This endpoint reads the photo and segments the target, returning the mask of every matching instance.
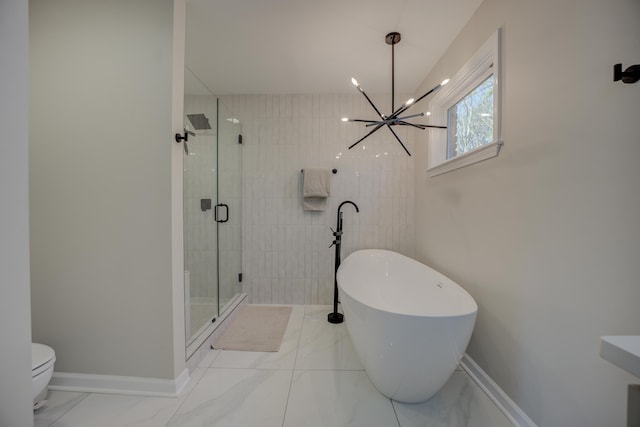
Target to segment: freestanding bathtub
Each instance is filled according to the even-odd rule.
[[[372,383],[384,395],[396,401],[411,403],[424,402],[433,396],[448,380],[463,356],[470,339],[477,313],[477,304],[467,292],[451,280],[429,267],[401,254],[385,250],[370,249],[353,252],[343,261],[337,273],[337,277],[347,328],[357,353]]]

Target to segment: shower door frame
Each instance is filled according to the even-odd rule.
[[[223,314],[241,294],[242,260],[242,164],[241,123],[219,98],[217,98],[217,152],[216,156],[217,170],[216,206],[226,206],[227,221],[217,221],[217,237],[218,313]],[[225,159],[222,165],[220,159]]]
[[[241,212],[242,190],[242,152],[239,137],[241,126],[237,119],[233,118],[231,133],[225,131],[227,117],[221,117],[220,113],[223,108],[227,116],[234,117],[216,95],[210,94],[211,102],[215,110],[215,125],[210,132],[197,129],[191,123],[192,130],[197,135],[189,140],[189,149],[185,148],[185,162],[190,155],[215,156],[211,159],[202,159],[198,165],[200,169],[195,168],[189,172],[206,181],[208,176],[215,180],[213,188],[207,187],[208,183],[194,189],[188,195],[187,188],[188,182],[185,181],[185,195],[183,199],[185,215],[185,337],[186,357],[188,358],[202,345],[217,326],[216,320],[225,315],[225,311],[234,306],[238,299],[242,295],[240,281],[242,270],[242,221]],[[198,257],[200,274],[198,278],[205,287],[214,287],[213,292],[204,291],[214,297],[212,310],[208,316],[204,315],[194,331],[191,322],[194,303],[194,298],[193,280],[188,284],[187,272]],[[210,243],[201,244],[205,248],[215,249],[215,253],[206,257],[207,250],[194,251],[186,244],[189,238],[195,240],[201,237]],[[199,236],[188,224],[192,217],[197,222],[204,223],[205,236]],[[219,221],[217,209],[228,202],[232,209],[227,208],[227,221]],[[187,114],[193,114],[191,104],[198,104],[193,99],[185,100],[185,126],[188,120]],[[231,263],[236,271],[229,272],[225,270]],[[222,284],[231,290],[221,294]],[[221,159],[226,154],[233,154],[234,158]],[[205,270],[209,273],[215,267],[215,274],[201,274]],[[203,194],[203,188],[210,188],[211,193]],[[207,141],[203,136],[213,136],[212,141]],[[226,242],[227,236],[232,236],[233,240]],[[203,200],[210,200],[215,203],[203,203]],[[193,258],[189,262],[188,258],[190,251]],[[224,143],[221,137],[221,133],[225,133]],[[221,255],[224,251],[225,259],[221,261]],[[198,203],[199,198],[201,203],[197,206],[188,206]],[[225,182],[230,178],[237,182]],[[205,142],[213,147],[204,147]],[[207,205],[212,208],[208,213]],[[216,226],[210,229],[214,221]],[[188,170],[185,164],[184,173]],[[210,171],[202,170],[210,167]],[[221,151],[223,144],[225,149]]]

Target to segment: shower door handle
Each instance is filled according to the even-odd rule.
[[[221,223],[228,222],[229,216],[229,207],[227,204],[221,203],[215,206],[214,214],[214,218],[216,222]],[[225,209],[225,217],[224,219],[220,219],[218,215],[218,208],[220,207],[224,207]]]

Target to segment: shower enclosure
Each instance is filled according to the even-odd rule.
[[[199,82],[189,69],[185,69],[185,130],[192,132],[185,145],[184,164],[184,209],[185,307],[186,347],[190,348],[241,293],[241,261],[242,257],[241,242],[241,195],[242,187],[241,124],[239,119]]]

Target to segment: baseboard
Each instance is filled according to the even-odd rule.
[[[137,377],[102,375],[79,374],[75,373],[54,372],[49,385],[50,390],[115,394],[147,396],[152,397],[177,397],[189,381],[189,371],[185,368],[178,377],[172,380],[168,379]]]
[[[467,373],[483,390],[494,403],[515,426],[522,427],[538,427],[526,414],[477,364],[468,354],[465,354],[460,364]]]

